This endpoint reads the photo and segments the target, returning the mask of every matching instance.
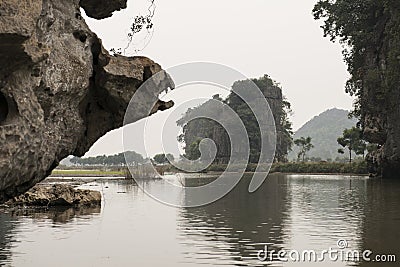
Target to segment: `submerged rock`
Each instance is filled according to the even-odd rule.
[[[100,192],[88,190],[75,189],[70,185],[65,184],[43,185],[39,185],[41,184],[35,186],[27,192],[23,194],[8,201],[6,204],[10,206],[31,206],[42,207],[40,206],[49,207],[60,207],[83,206],[101,205],[102,196]]]
[[[158,64],[145,57],[135,57],[111,56],[102,46],[101,41],[88,27],[80,13],[80,7],[84,8],[88,16],[99,19],[111,16],[113,12],[126,7],[126,0],[51,0],[47,1],[37,0],[24,1],[18,0],[1,0],[0,5],[0,203],[25,192],[48,176],[61,160],[69,155],[83,156],[98,139],[108,132],[122,126],[125,112],[131,98],[142,84],[156,73],[160,73],[161,78],[156,81],[160,91],[150,92],[144,102],[156,103],[152,113],[171,107],[173,102],[165,103],[157,99],[162,90],[174,87],[171,80]],[[139,112],[144,108],[138,105],[134,118],[137,120],[150,115]]]

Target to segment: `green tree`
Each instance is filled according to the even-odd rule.
[[[212,120],[204,118],[199,118],[191,120],[199,114],[218,114],[220,117],[220,121],[229,120],[229,118],[224,118],[222,110],[210,100],[199,106],[188,110],[181,119],[177,121],[178,126],[183,127],[183,133],[177,140],[186,144],[185,149],[185,156],[189,159],[194,160],[200,158],[200,152],[198,148],[201,139],[208,138],[213,139],[217,146],[216,162],[224,164],[228,163],[231,153],[230,148],[231,148],[229,136],[220,124]],[[283,162],[287,160],[288,153],[291,149],[293,143],[292,138],[292,125],[289,120],[290,108],[290,103],[282,97],[282,92],[279,84],[272,80],[267,74],[258,79],[251,80],[259,87],[266,97],[274,117],[277,135],[277,140],[275,157],[275,161]],[[244,124],[249,137],[250,151],[250,163],[258,163],[261,150],[261,135],[259,126],[257,120],[249,106],[235,92],[239,92],[247,88],[246,84],[249,80],[237,81],[232,86],[233,92],[224,100],[218,95],[214,95],[213,99],[226,103],[240,118]],[[257,101],[256,96],[248,95],[252,92],[245,92],[248,97]],[[236,151],[233,153],[243,153],[243,151]]]
[[[381,94],[376,95],[375,101],[382,101],[386,90],[388,86],[399,81],[397,73],[399,64],[396,58],[399,52],[399,22],[397,18],[399,15],[399,1],[385,0],[319,0],[313,10],[314,18],[324,20],[323,28],[324,32],[324,36],[330,36],[331,41],[339,40],[343,45],[344,49],[343,53],[351,76],[346,85],[346,92],[357,97],[354,114],[362,118],[371,107],[366,105],[363,99],[363,90],[368,86]],[[379,58],[386,59],[380,62]]]
[[[358,128],[354,127],[350,129],[345,129],[342,136],[337,139],[338,144],[342,146],[343,148],[338,149],[338,153],[344,154],[344,150],[346,147],[349,153],[349,161],[351,164],[352,160],[352,152],[353,152],[357,155],[363,155],[364,158],[365,151],[367,147],[366,143],[362,138],[362,130]]]
[[[88,166],[124,166],[127,164],[131,166],[140,164],[144,162],[143,156],[133,151],[127,151],[127,152],[109,156],[104,155],[100,156],[86,158],[74,157],[70,160],[73,164],[77,165]]]
[[[80,162],[80,158],[75,156],[74,157],[70,159],[70,162],[75,165],[80,165],[79,160]]]
[[[329,36],[332,41],[339,40],[343,45],[344,49],[343,54],[351,76],[346,85],[346,92],[356,97],[353,114],[360,119],[360,125],[362,129],[369,128],[377,129],[373,131],[366,131],[365,140],[373,143],[377,143],[380,147],[384,146],[389,134],[386,128],[397,128],[398,113],[395,111],[399,105],[398,92],[400,85],[400,18],[400,1],[396,0],[319,0],[315,6],[313,12],[315,19],[320,19],[324,22],[322,26],[325,36]],[[384,162],[386,167],[397,168],[399,164],[395,158],[390,157],[373,164],[380,164]],[[383,173],[383,169],[378,166],[373,166],[377,171]],[[373,158],[378,155],[372,151]]]
[[[378,145],[374,144],[367,144],[366,150],[367,148],[368,153],[370,153],[374,152],[378,150]]]
[[[153,160],[158,164],[166,164],[166,163],[174,161],[174,156],[171,154],[158,154],[154,156]]]
[[[276,161],[281,162],[288,162],[287,158],[288,154],[292,149],[293,141],[293,135],[292,124],[289,119],[289,115],[292,114],[291,104],[287,101],[285,97],[284,97],[279,115],[279,122],[277,128],[277,138],[276,157]]]
[[[294,140],[294,144],[300,148],[300,150],[298,154],[298,159],[299,161],[302,156],[302,160],[304,163],[306,153],[312,149],[314,147],[312,143],[311,144],[312,138],[310,137],[306,137],[308,138],[302,137],[301,138]]]
[[[142,155],[133,151],[129,151],[125,153],[124,158],[124,159],[128,165],[132,165],[136,166],[140,164],[144,163],[145,160],[144,159]]]
[[[199,149],[199,145],[201,141],[201,139],[197,139],[197,140],[191,143],[186,151],[187,151],[185,157],[190,160],[198,160],[201,156],[200,150]]]

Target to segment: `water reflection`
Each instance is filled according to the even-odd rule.
[[[399,183],[391,181],[372,180],[362,177],[285,175],[277,174],[270,176],[261,189],[251,196],[246,192],[248,183],[243,183],[222,200],[202,208],[182,209],[178,226],[182,243],[186,245],[187,263],[199,262],[213,264],[224,262],[239,266],[262,266],[261,262],[255,258],[255,253],[267,243],[270,249],[299,250],[313,250],[320,252],[329,248],[338,249],[337,240],[344,239],[348,244],[348,249],[361,251],[369,249],[378,253],[391,253],[400,255],[396,242],[400,237],[396,227],[399,223],[400,215],[398,208],[400,204]],[[339,266],[365,266],[377,263],[331,261],[327,260],[322,265]],[[299,266],[320,265],[322,263],[285,263],[274,261],[271,266],[286,266],[295,265]],[[395,266],[386,262],[384,266]]]
[[[20,254],[12,251],[22,245],[20,238],[25,232],[33,231],[33,225],[37,225],[43,228],[56,227],[61,228],[61,231],[68,231],[67,224],[72,223],[84,224],[95,216],[100,214],[101,210],[101,206],[92,206],[88,207],[54,207],[46,209],[47,208],[22,208],[4,209],[0,210],[0,266],[13,266],[12,262],[13,254]],[[28,242],[35,242],[35,240],[31,240]]]
[[[14,232],[18,222],[12,218],[12,217],[5,213],[0,211],[0,264],[1,266],[5,265],[9,265],[11,261],[11,255],[10,251],[11,247],[15,241],[14,236]]]
[[[16,218],[20,217],[31,218],[34,223],[39,222],[47,222],[51,221],[55,225],[68,223],[72,221],[76,218],[85,219],[90,219],[94,215],[99,215],[101,211],[101,206],[90,206],[88,207],[78,207],[74,208],[66,207],[54,207],[46,209],[39,208],[21,209],[16,209],[9,212],[9,216]]]
[[[219,201],[203,207],[182,209],[178,225],[182,242],[185,246],[187,258],[187,262],[200,262],[208,264],[222,264],[243,265],[260,263],[256,261],[256,252],[265,243],[269,243],[271,248],[278,249],[284,244],[282,222],[288,215],[287,211],[289,206],[287,199],[289,195],[287,191],[287,182],[275,175],[268,178],[264,185],[252,195],[247,192],[250,180],[247,176],[241,183],[225,197]]]
[[[363,249],[369,249],[378,254],[395,254],[397,259],[397,264],[370,262],[363,262],[360,266],[398,266],[400,259],[400,247],[399,243],[400,239],[400,232],[399,228],[400,224],[400,181],[388,180],[390,181],[376,180],[372,180],[367,183],[365,189],[367,197],[363,207],[365,211],[364,222],[362,229],[362,245]]]
[[[373,180],[363,177],[288,175],[275,174],[270,176],[261,188],[253,194],[246,192],[250,179],[245,179],[231,192],[218,202],[199,208],[173,208],[162,204],[147,196],[140,188],[130,181],[111,181],[103,180],[87,184],[83,187],[101,191],[104,197],[103,208],[51,210],[19,210],[0,213],[0,265],[11,266],[135,266],[214,266],[218,265],[233,266],[327,266],[398,266],[394,263],[338,262],[309,263],[275,262],[264,264],[257,259],[255,254],[267,244],[270,249],[323,250],[336,246],[337,239],[346,239],[350,248],[358,250],[370,249],[376,253],[400,255],[400,250],[397,242],[400,238],[397,227],[400,222],[400,182],[392,181]],[[141,186],[155,190],[165,190],[165,181],[145,181]],[[190,201],[183,194],[182,201]]]
[[[287,249],[304,250],[314,250],[320,252],[329,248],[340,249],[337,245],[338,240],[345,240],[349,246],[348,249],[361,250],[362,225],[365,216],[363,207],[366,199],[365,188],[368,179],[360,177],[314,176],[299,176],[293,175],[285,178],[289,186],[289,190],[291,195],[289,212],[290,216],[283,222],[285,230],[285,237]],[[349,265],[356,265],[356,263],[348,262],[332,262],[328,258],[324,265],[340,266]],[[309,263],[303,266],[313,265]]]

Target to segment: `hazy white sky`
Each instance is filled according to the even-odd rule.
[[[340,45],[331,43],[328,38],[323,38],[320,22],[314,20],[311,11],[317,0],[249,0],[245,1],[211,0],[194,1],[190,0],[172,0],[164,1],[156,0],[157,9],[154,20],[155,28],[153,37],[148,45],[139,55],[147,56],[162,65],[164,69],[187,62],[200,61],[214,62],[232,67],[250,78],[255,78],[267,74],[282,85],[284,94],[291,103],[294,114],[291,119],[296,130],[314,116],[332,107],[351,109],[353,100],[344,93],[344,86],[348,76],[342,57]],[[126,36],[134,15],[145,14],[148,0],[128,0],[128,9],[115,13],[113,17],[100,21],[86,19],[89,25],[99,36],[107,49],[114,47],[125,47],[127,43]],[[121,129],[110,133],[97,142],[87,155],[112,154],[123,151],[121,136]],[[193,88],[189,95],[180,96],[176,94],[170,98],[193,99],[212,96],[215,91],[202,88]],[[150,154],[157,153],[160,147],[155,144],[150,150]],[[151,118],[156,121],[166,114]],[[157,132],[157,128],[151,129]]]

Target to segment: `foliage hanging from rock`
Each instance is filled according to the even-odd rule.
[[[386,177],[397,177],[400,170],[400,150],[396,149],[400,146],[400,93],[400,1],[388,0],[320,0],[316,5],[313,11],[315,18],[324,20],[323,29],[326,36],[330,36],[332,40],[339,40],[344,46],[344,55],[351,77],[347,83],[346,92],[356,97],[354,115],[359,117],[364,137],[368,142],[377,144],[377,150],[366,156],[372,173]]]
[[[200,157],[199,146],[201,138],[211,138],[216,144],[217,148],[216,163],[226,164],[229,160],[231,153],[230,139],[224,128],[218,123],[209,119],[201,118],[190,120],[198,114],[204,114],[204,111],[216,114],[221,114],[221,111],[216,109],[215,105],[212,105],[213,101],[208,101],[198,107],[188,110],[186,114],[176,123],[183,128],[183,133],[178,140],[186,144],[185,151],[186,157],[191,160],[195,160]],[[267,74],[263,77],[252,80],[261,90],[268,102],[275,120],[275,124],[277,135],[277,142],[275,154],[275,161],[282,162],[287,161],[287,156],[292,146],[292,125],[288,118],[290,111],[290,103],[285,100],[282,95],[282,91],[278,84],[271,79]],[[250,108],[238,95],[232,92],[225,100],[218,95],[213,96],[214,100],[222,101],[230,107],[238,115],[245,126],[249,137],[250,149],[250,163],[258,163],[261,150],[261,135],[257,120]],[[242,84],[248,81],[238,81],[233,84],[233,91],[238,91],[247,87]]]

